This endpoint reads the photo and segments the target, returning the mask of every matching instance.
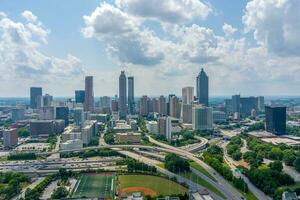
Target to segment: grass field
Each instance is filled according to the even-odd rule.
[[[119,176],[120,187],[121,191],[123,189],[137,187],[150,189],[156,193],[156,195],[166,195],[179,194],[183,194],[187,192],[187,188],[186,188],[175,182],[168,180],[168,179],[156,176],[144,175],[123,175]]]
[[[81,176],[77,183],[73,194],[72,197],[78,198],[82,197],[86,197],[90,198],[95,197],[113,198],[115,193],[115,178],[114,174],[102,173],[104,174],[85,174]]]

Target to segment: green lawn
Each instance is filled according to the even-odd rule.
[[[95,197],[114,198],[115,188],[115,176],[110,174],[87,174],[81,176],[75,187],[76,187],[74,192],[72,196],[74,198],[86,197],[89,198]]]
[[[213,192],[217,195],[223,198],[224,199],[226,199],[226,197],[217,189],[212,185],[205,180],[195,174],[191,172],[187,172],[189,173],[180,173],[179,175],[184,177],[204,187]]]
[[[206,176],[211,179],[215,182],[217,182],[217,180],[210,174],[201,166],[195,162],[194,161],[190,161],[190,166]]]
[[[164,195],[164,196],[176,194],[183,194],[187,192],[187,188],[186,188],[179,184],[168,179],[156,176],[146,175],[121,175],[120,177],[119,175],[120,189],[122,189],[132,187],[142,187],[150,189],[157,193],[157,195]]]

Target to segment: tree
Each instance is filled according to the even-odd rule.
[[[295,161],[296,157],[294,154],[295,153],[291,150],[287,150],[289,149],[283,151],[283,161],[284,161],[286,165],[291,166],[292,166],[294,161]]]
[[[283,166],[281,161],[273,161],[275,162],[271,162],[269,165],[270,169],[280,172],[282,171],[283,167]]]
[[[214,145],[210,146],[207,150],[207,152],[210,154],[216,154],[214,155],[219,154],[223,154],[223,152],[222,148],[216,145]]]
[[[67,197],[68,193],[67,189],[64,187],[58,187],[58,189],[57,187],[51,196],[51,199],[59,199]]]
[[[281,149],[277,147],[273,147],[269,153],[268,156],[270,159],[278,160],[282,160],[283,154],[282,150]]]
[[[18,130],[18,136],[21,137],[28,137],[30,135],[30,131],[27,129],[29,128],[23,127],[19,129]]]
[[[181,172],[190,171],[190,165],[188,161],[184,159],[173,153],[169,153],[165,158],[165,166],[169,171],[177,173],[177,172]]]
[[[298,172],[300,172],[300,157],[298,157],[294,160],[293,165]]]

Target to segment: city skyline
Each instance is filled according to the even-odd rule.
[[[157,96],[170,93],[180,94],[182,87],[191,86],[195,87],[194,80],[202,66],[210,77],[210,96],[228,96],[239,93],[246,95],[284,95],[295,96],[299,95],[299,80],[296,75],[300,73],[300,45],[297,36],[300,30],[297,18],[298,14],[292,10],[299,10],[300,3],[292,0],[281,1],[277,0],[264,1],[260,0],[240,1],[228,7],[225,2],[193,0],[189,6],[183,1],[176,1],[178,5],[178,11],[170,6],[174,0],[169,0],[158,6],[154,14],[151,6],[156,1],[111,0],[105,3],[99,0],[86,1],[78,0],[70,4],[56,0],[39,3],[33,0],[26,2],[4,1],[0,3],[0,35],[2,39],[0,43],[0,54],[7,58],[0,61],[0,71],[3,75],[0,80],[0,97],[21,97],[28,96],[28,88],[32,86],[38,86],[54,96],[72,96],[74,90],[84,88],[82,83],[85,76],[90,75],[94,77],[94,86],[95,96],[112,96],[118,93],[118,72],[125,69],[128,76],[134,76],[137,86],[135,90],[136,96],[141,96],[145,94]],[[54,16],[49,10],[53,8],[58,13]],[[147,15],[143,14],[142,9],[147,9]],[[279,13],[279,17],[273,16],[274,12]]]

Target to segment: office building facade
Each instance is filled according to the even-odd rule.
[[[282,106],[265,106],[266,122],[265,121],[266,131],[267,131],[277,135],[282,135],[286,133],[286,107]]]
[[[68,126],[69,124],[69,108],[64,106],[65,107],[56,107],[56,119],[61,119],[65,121],[65,126]]]
[[[121,71],[121,73],[119,77],[119,100],[118,104],[119,108],[119,118],[122,119],[126,119],[127,113],[127,82],[126,78],[125,71]]]
[[[42,88],[40,87],[31,87],[30,90],[30,107],[33,109],[37,109],[38,107],[38,98],[42,98]]]
[[[134,92],[134,78],[135,77],[131,76],[129,77],[128,78],[128,109],[129,113],[133,115],[134,113],[135,115],[135,107]]]
[[[193,129],[196,130],[212,130],[213,126],[213,119],[212,108],[199,105],[195,105],[193,108],[192,113],[192,119]]]
[[[198,102],[200,104],[207,106],[209,105],[209,79],[207,75],[202,68],[201,71],[197,77],[196,82],[196,86]]]
[[[85,94],[84,107],[84,111],[86,111],[93,112],[94,110],[94,100],[93,83],[93,76],[86,76],[85,79]]]

